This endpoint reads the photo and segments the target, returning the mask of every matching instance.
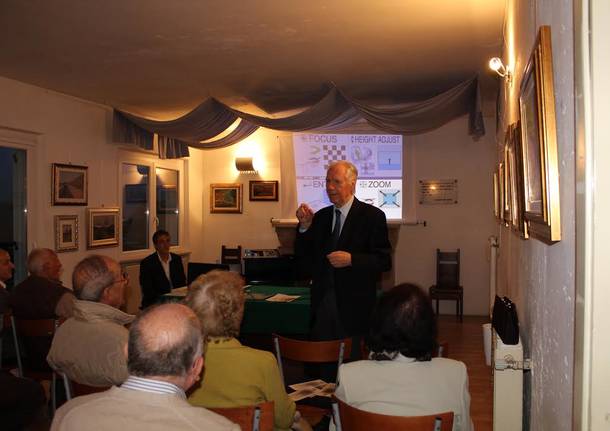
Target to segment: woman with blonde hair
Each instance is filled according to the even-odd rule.
[[[215,270],[199,277],[191,283],[186,299],[186,305],[193,309],[201,323],[204,334],[208,341],[202,385],[189,395],[189,402],[193,405],[211,408],[233,407],[256,404],[268,401],[274,401],[274,421],[276,430],[312,430],[309,425],[296,410],[295,404],[287,395],[280,376],[278,365],[272,353],[243,346],[237,339],[244,311],[245,296],[243,279],[237,273],[225,271]]]

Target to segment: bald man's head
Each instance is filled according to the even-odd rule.
[[[128,353],[128,369],[130,374],[141,377],[160,376],[172,376],[181,377],[186,375],[193,366],[197,358],[203,355],[203,341],[199,321],[192,310],[182,304],[165,304],[149,308],[139,315],[132,325],[129,332]]]

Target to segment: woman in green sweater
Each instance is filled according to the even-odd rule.
[[[276,430],[312,430],[309,425],[296,410],[295,403],[287,396],[275,358],[270,352],[254,349],[244,346],[237,340],[244,310],[245,297],[243,279],[237,273],[215,270],[199,277],[190,285],[185,304],[193,309],[200,320],[204,333],[208,339],[202,385],[189,395],[189,402],[193,405],[211,408],[233,407],[257,404],[268,401],[274,401],[274,421]]]

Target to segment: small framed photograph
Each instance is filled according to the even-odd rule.
[[[242,185],[237,183],[233,183],[229,184],[210,184],[210,213],[242,213]]]
[[[88,208],[87,211],[88,226],[87,247],[89,249],[104,247],[111,247],[118,246],[119,240],[120,213],[119,208]]]
[[[78,250],[79,246],[78,227],[78,215],[57,215],[55,218],[55,252],[65,252]]]
[[[249,201],[278,201],[278,197],[279,181],[264,181],[254,180],[249,182]]]
[[[88,201],[88,167],[74,165],[53,163],[53,197],[52,201],[53,205],[87,205]]]

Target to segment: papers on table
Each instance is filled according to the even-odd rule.
[[[335,387],[335,383],[327,383],[324,381],[319,379],[288,386],[296,391],[287,395],[295,402],[303,399],[318,396],[330,397],[334,393]]]
[[[266,301],[275,302],[290,302],[300,298],[300,295],[289,295],[278,293],[266,299]]]

